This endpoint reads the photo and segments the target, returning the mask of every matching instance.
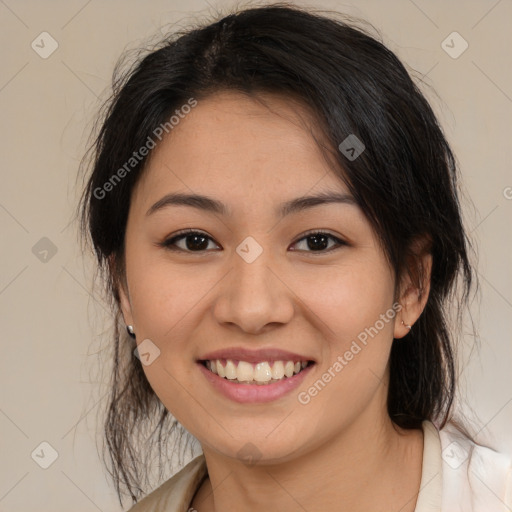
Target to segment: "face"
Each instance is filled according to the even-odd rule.
[[[126,231],[126,287],[121,289],[122,311],[126,324],[132,324],[149,364],[142,366],[152,387],[171,414],[208,449],[228,457],[245,458],[250,445],[262,461],[274,462],[290,460],[334,438],[363,416],[374,421],[385,409],[388,357],[393,339],[409,332],[396,321],[393,296],[395,277],[364,214],[351,199],[348,189],[327,164],[307,126],[307,112],[288,100],[267,96],[267,107],[245,96],[224,91],[201,101],[170,133],[154,151],[146,169],[133,192]],[[203,360],[218,359],[229,376],[273,382],[264,384],[231,382],[206,368]],[[282,211],[283,205],[300,197],[333,194],[345,197],[341,201],[311,203]],[[215,203],[197,200],[190,204],[159,201],[170,194],[192,194],[210,197]],[[293,377],[282,376],[282,370],[294,371],[286,361],[310,363]],[[222,205],[224,210],[209,208],[213,204]]]

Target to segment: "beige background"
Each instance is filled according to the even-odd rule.
[[[105,374],[98,371],[97,351],[110,326],[101,300],[91,294],[91,259],[83,261],[77,244],[76,225],[69,224],[79,191],[75,184],[78,166],[99,101],[106,97],[114,64],[126,47],[135,48],[166,25],[199,13],[202,18],[219,7],[227,11],[233,2],[177,1],[30,1],[0,0],[0,40],[2,59],[0,75],[1,143],[0,223],[2,231],[0,271],[1,358],[0,367],[2,396],[0,404],[1,454],[0,511],[18,512],[113,511],[121,510],[96,452],[97,414],[103,404]],[[465,203],[468,227],[480,250],[481,303],[472,307],[480,332],[481,349],[468,361],[468,350],[461,357],[463,392],[480,420],[477,424],[478,438],[492,443],[499,449],[512,454],[512,342],[512,229],[512,151],[510,123],[512,112],[512,65],[510,60],[512,0],[446,1],[411,0],[338,2],[333,0],[313,4],[366,18],[380,30],[386,43],[429,85],[423,87],[438,114],[460,162],[467,194],[473,199],[474,209]],[[60,46],[48,59],[42,59],[30,46],[42,31],[49,32]],[[59,458],[45,471],[30,456],[43,440],[53,445]],[[440,43],[455,30],[470,44],[467,50],[455,60],[446,53]],[[45,262],[36,257],[34,246],[46,236],[58,251]],[[467,336],[467,347],[475,341]]]

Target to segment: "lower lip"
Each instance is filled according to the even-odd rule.
[[[259,384],[242,384],[227,380],[226,378],[221,377],[207,369],[200,361],[198,365],[203,374],[213,387],[228,398],[236,402],[243,403],[258,403],[269,402],[280,398],[299,386],[312,368],[314,364],[308,366],[297,374],[274,383],[258,385]]]

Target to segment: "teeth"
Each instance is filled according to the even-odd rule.
[[[254,364],[244,361],[235,361],[228,359],[223,366],[222,360],[216,360],[206,361],[206,366],[209,370],[223,378],[243,383],[249,383],[262,385],[278,381],[286,377],[288,378],[298,373],[308,365],[307,361],[275,361],[271,363],[264,361]]]
[[[254,375],[253,379],[258,382],[267,382],[272,379],[271,370],[270,366],[268,362],[262,362],[256,364],[254,371]]]
[[[272,378],[278,380],[278,379],[282,379],[284,376],[284,365],[282,361],[275,361],[272,367]]]
[[[232,360],[227,360],[226,366],[225,369],[226,378],[230,380],[233,380],[237,378],[237,368],[234,364]]]
[[[240,361],[238,365],[237,370],[236,372],[238,381],[242,382],[245,381],[249,382],[253,380],[253,376],[254,372],[252,364],[248,363],[244,361]]]
[[[287,361],[284,367],[285,375],[286,377],[290,377],[293,375],[294,371],[294,363],[291,361]]]

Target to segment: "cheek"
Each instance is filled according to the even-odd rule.
[[[195,363],[192,354],[194,339],[194,331],[200,322],[200,301],[206,290],[214,285],[214,280],[210,283],[209,277],[180,265],[171,265],[160,258],[148,259],[132,253],[132,259],[127,264],[127,272],[130,285],[130,293],[138,344],[148,339],[158,347],[159,355],[150,365],[143,365],[143,369],[150,384],[162,402],[177,404],[177,410],[181,410],[179,404],[184,384],[187,380]]]
[[[342,264],[338,264],[328,267],[311,267],[290,277],[293,291],[305,306],[303,311],[331,343],[331,349],[339,352],[362,332],[375,324],[382,314],[389,310],[393,302],[393,277],[388,268],[380,259],[355,253],[348,255]],[[392,331],[392,322],[386,322],[384,326],[379,322],[379,331],[388,336]]]
[[[184,325],[190,324],[190,320],[199,308],[201,299],[218,281],[212,273],[207,271],[199,271],[199,266],[189,264],[185,265],[176,264],[165,259],[165,254],[157,254],[146,257],[142,254],[134,254],[127,270],[135,324],[142,329],[141,335],[167,343],[174,339],[181,339],[176,333],[183,330]]]
[[[298,296],[307,297],[307,310],[326,341],[321,361],[314,378],[312,387],[300,389],[308,395],[303,395],[304,402],[310,399],[305,409],[310,411],[317,424],[334,425],[358,414],[369,402],[384,379],[392,341],[395,312],[393,308],[393,276],[381,261],[358,259],[338,266],[327,276],[321,277],[319,272],[315,281],[303,280],[295,282],[305,288],[296,290]]]

